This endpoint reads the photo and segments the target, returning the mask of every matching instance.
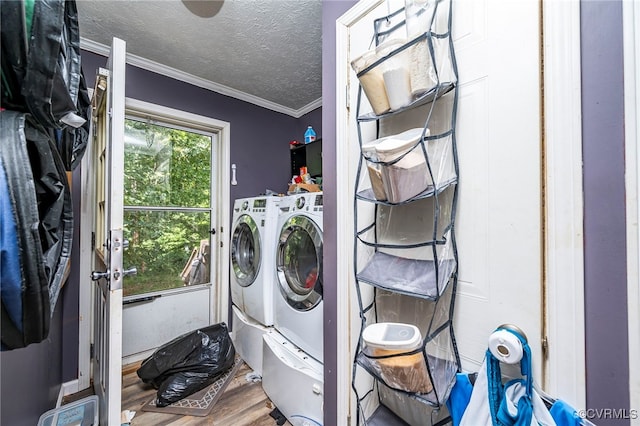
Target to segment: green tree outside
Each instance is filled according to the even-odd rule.
[[[138,274],[125,280],[124,295],[140,294],[184,286],[180,275],[189,260],[193,249],[199,247],[202,240],[208,240],[210,228],[211,152],[212,140],[211,136],[171,128],[140,121],[125,120],[125,162],[124,169],[125,237],[129,242],[129,247],[125,252],[125,266],[137,266]]]

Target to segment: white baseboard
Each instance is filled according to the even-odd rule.
[[[122,364],[123,366],[135,363],[144,360],[150,356],[154,353],[155,349],[151,349],[149,350],[134,354],[125,356],[122,359]]]

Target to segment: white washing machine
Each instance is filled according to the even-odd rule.
[[[258,374],[262,375],[262,336],[273,323],[273,304],[275,256],[278,209],[281,197],[262,196],[235,200],[234,205],[231,236],[230,287],[232,306],[231,336],[236,350],[243,360]]]
[[[278,222],[278,236],[276,254],[274,304],[274,326],[283,336],[319,362],[323,363],[323,295],[322,272],[323,240],[323,192],[314,192],[290,196],[281,204]]]
[[[266,326],[273,325],[273,311],[272,298],[274,282],[273,270],[274,270],[278,209],[281,198],[273,196],[250,197],[234,201],[233,220],[231,235],[231,264],[230,282],[232,301],[244,314]]]
[[[263,389],[273,403],[287,419],[292,426],[323,426],[323,365],[287,340],[279,332],[273,330],[263,335],[264,353],[263,367],[264,371],[262,382]]]

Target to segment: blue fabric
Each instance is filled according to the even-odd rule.
[[[504,389],[502,383],[502,379],[499,361],[495,358],[488,349],[486,352],[486,361],[488,388],[488,396],[489,410],[491,414],[493,425],[500,425],[497,415],[501,404],[504,399]]]
[[[457,373],[455,383],[446,402],[447,407],[451,417],[453,425],[455,426],[459,425],[465,410],[468,405],[473,390],[473,386],[470,381],[467,373]]]
[[[556,400],[551,407],[549,411],[551,415],[555,421],[557,426],[580,426],[582,422],[575,409],[565,402],[561,400]]]
[[[494,424],[509,426],[530,426],[533,415],[533,409],[531,399],[527,397],[523,397],[518,400],[516,417],[514,417],[509,413],[507,405],[507,398],[503,398],[495,415],[498,422],[494,420]],[[505,384],[504,389],[516,383],[520,383],[526,387],[526,381],[521,379],[516,379]]]
[[[502,377],[500,367],[500,361],[494,357],[488,349],[486,355],[487,363],[487,372],[489,399],[489,407],[493,424],[497,426],[513,426],[530,425],[533,415],[533,408],[531,400],[532,393],[531,360],[531,350],[526,340],[520,334],[508,329],[504,329],[517,337],[521,343],[523,348],[523,356],[520,362],[521,372],[525,379],[514,380],[505,385],[502,384]],[[526,396],[523,396],[518,402],[518,412],[515,418],[510,415],[506,406],[505,389],[509,385],[519,381],[526,387]]]
[[[0,278],[0,297],[5,308],[9,316],[17,328],[21,331],[23,330],[22,317],[22,279],[20,265],[20,253],[18,242],[17,229],[9,194],[10,194],[5,169],[0,161]]]
[[[557,426],[582,426],[582,421],[572,407],[560,400],[555,401],[547,413],[543,403],[533,389],[533,383],[531,365],[531,350],[525,339],[517,333],[506,329],[520,339],[523,349],[523,356],[520,362],[520,367],[523,378],[512,380],[503,385],[499,362],[488,350],[486,354],[486,369],[478,374],[486,373],[488,399],[484,402],[488,404],[493,426],[530,426],[533,418],[544,418],[549,422],[553,419]],[[473,386],[469,380],[468,374],[458,373],[454,386],[446,403],[454,426],[459,426],[470,402],[473,391]],[[517,414],[513,415],[509,413],[507,400],[518,398],[512,402],[517,405]],[[505,394],[505,390],[520,385],[525,389],[518,389],[508,397]],[[545,409],[544,417],[538,410]]]

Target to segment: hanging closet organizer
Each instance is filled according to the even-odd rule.
[[[440,411],[447,399],[460,366],[453,326],[453,312],[456,294],[458,259],[455,238],[455,217],[458,195],[458,165],[456,145],[457,69],[451,32],[451,0],[416,1],[407,1],[407,6],[374,21],[372,49],[359,55],[351,64],[360,82],[357,98],[356,121],[360,154],[354,191],[354,270],[360,322],[360,331],[353,360],[352,386],[357,402],[356,425],[427,424],[423,413],[428,412],[432,425],[449,421],[445,410]]]

